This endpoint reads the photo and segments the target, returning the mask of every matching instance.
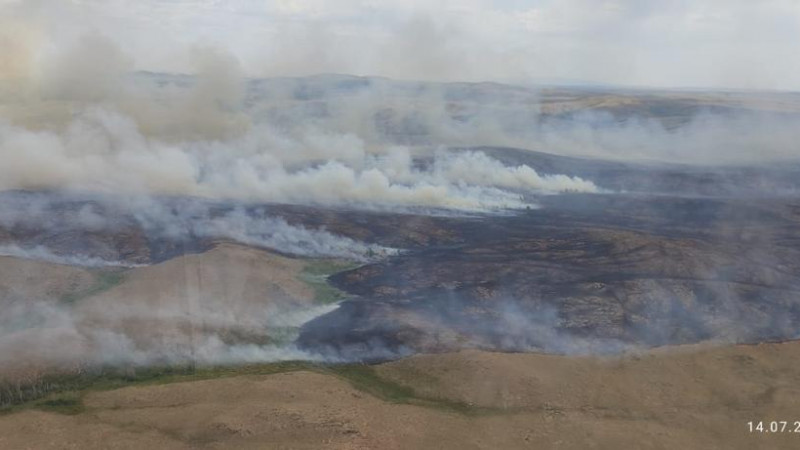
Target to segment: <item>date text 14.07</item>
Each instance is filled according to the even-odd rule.
[[[800,420],[796,421],[753,421],[747,422],[747,428],[750,433],[796,433],[800,434]]]

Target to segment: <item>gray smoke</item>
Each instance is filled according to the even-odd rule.
[[[12,86],[2,98],[0,116],[0,189],[75,189],[109,193],[186,195],[256,201],[394,208],[422,207],[479,210],[528,206],[515,190],[525,189],[545,193],[569,191],[598,192],[598,186],[577,177],[540,175],[529,166],[507,167],[487,158],[477,159],[472,155],[450,155],[391,142],[376,119],[388,105],[401,115],[432,106],[431,113],[417,119],[427,128],[443,130],[442,139],[427,139],[432,148],[470,140],[470,125],[458,129],[444,122],[445,103],[433,91],[420,98],[398,97],[381,86],[353,95],[330,91],[318,102],[305,102],[315,89],[304,94],[301,86],[285,85],[263,86],[246,78],[235,56],[218,46],[193,47],[188,56],[193,75],[131,74],[132,58],[109,38],[96,33],[68,37],[45,49],[37,39],[20,32],[5,44],[20,62],[9,68],[4,86]],[[488,161],[492,166],[479,177],[464,178],[464,173]],[[37,24],[23,15],[14,19],[15,27],[36,30]],[[414,158],[434,156],[433,169],[418,166]],[[16,95],[24,84],[26,95]],[[453,165],[462,170],[441,169]]]
[[[107,267],[124,267],[128,268],[142,266],[138,264],[134,264],[122,261],[111,261],[96,257],[84,255],[59,255],[53,252],[49,249],[41,245],[28,248],[24,248],[17,245],[0,245],[0,256],[5,256],[28,259],[47,262],[57,264],[94,268]]]
[[[0,320],[0,366],[7,368],[0,372],[0,381],[13,372],[14,366],[32,365],[57,369],[76,366],[101,367],[111,365],[177,365],[195,363],[203,365],[236,364],[291,360],[322,360],[321,355],[298,349],[289,342],[264,344],[242,342],[232,344],[224,335],[244,329],[241,324],[230,322],[222,312],[216,313],[209,310],[195,310],[190,318],[177,311],[178,316],[172,316],[168,310],[150,311],[150,315],[135,311],[111,308],[103,311],[106,322],[100,321],[92,312],[87,322],[86,310],[75,310],[49,301],[29,300],[5,305],[3,316]],[[270,323],[261,322],[260,337],[276,336],[276,329],[269,330],[269,326],[295,328],[310,320],[335,308],[331,305],[296,309],[288,312],[270,311]],[[157,342],[142,342],[141,332],[116,326],[120,320],[149,320],[167,325],[166,331],[159,334]],[[171,329],[176,321],[185,330]],[[189,328],[196,328],[196,332],[186,333]]]
[[[339,258],[361,262],[397,254],[397,249],[361,242],[320,229],[314,229],[288,223],[282,218],[272,215],[268,206],[250,207],[211,203],[197,199],[176,199],[134,196],[63,195],[43,193],[6,193],[0,197],[0,229],[24,229],[44,236],[68,233],[106,233],[110,235],[141,229],[150,241],[163,241],[190,247],[200,240],[227,240],[298,256]],[[113,249],[93,254],[82,254],[86,249],[67,247],[69,253],[46,248],[46,243],[38,243],[35,238],[24,238],[19,242],[0,245],[0,254],[57,263],[93,267],[111,266],[134,267],[136,263],[112,258],[120,253]]]
[[[183,142],[171,144],[145,137],[129,117],[95,107],[74,119],[63,133],[37,132],[9,125],[0,128],[0,153],[7,162],[0,170],[0,188],[9,189],[67,188],[110,193],[169,194],[272,202],[337,204],[366,207],[410,207],[414,206],[473,210],[526,206],[514,189],[522,189],[545,193],[554,193],[566,191],[597,192],[599,188],[589,181],[562,175],[540,175],[529,166],[507,167],[484,155],[436,153],[431,168],[416,168],[408,148],[393,146],[370,152],[360,138],[351,134],[339,135],[309,132],[298,142],[260,128],[230,141]],[[284,153],[289,161],[281,161]]]

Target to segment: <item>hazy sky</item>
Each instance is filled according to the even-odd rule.
[[[17,34],[34,34],[45,49],[59,46],[85,32],[104,34],[117,43],[140,69],[188,71],[189,49],[197,43],[225,47],[239,58],[248,75],[297,75],[326,72],[380,75],[406,79],[536,81],[569,80],[634,85],[751,88],[800,90],[800,0],[530,0],[443,0],[275,0],[0,0],[3,23],[15,23],[0,33],[0,46]]]

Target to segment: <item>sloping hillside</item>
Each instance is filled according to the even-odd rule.
[[[37,407],[71,414],[30,409],[0,417],[0,448],[167,448],[403,449],[414,448],[468,449],[560,448],[565,449],[674,448],[697,449],[796,449],[800,434],[789,433],[749,434],[747,421],[786,420],[792,430],[800,402],[800,372],[795,363],[800,354],[799,342],[713,348],[690,346],[607,359],[476,352],[418,356],[377,366],[298,366],[241,368],[230,377],[172,383],[128,387],[111,391],[97,390],[55,398]]]

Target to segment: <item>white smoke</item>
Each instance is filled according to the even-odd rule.
[[[371,254],[375,257],[397,254],[398,250],[373,244],[367,244],[321,230],[310,230],[301,226],[293,226],[280,219],[258,218],[249,216],[241,210],[237,210],[221,218],[212,219],[206,223],[195,224],[193,231],[200,236],[229,238],[240,243],[275,249],[284,253],[316,257],[333,257],[365,262]]]
[[[0,245],[0,256],[6,256],[27,259],[42,261],[56,264],[95,268],[106,267],[140,267],[143,265],[129,263],[121,261],[111,261],[96,257],[81,255],[59,255],[54,253],[44,246],[36,246],[29,248],[24,248],[17,245]]]
[[[22,364],[32,364],[51,368],[85,366],[176,364],[195,363],[203,365],[257,363],[293,360],[322,360],[323,356],[299,349],[289,342],[261,344],[227,342],[220,334],[238,330],[248,330],[258,325],[257,336],[269,336],[276,331],[268,327],[298,328],[306,322],[335,309],[336,305],[299,308],[271,315],[268,321],[251,324],[250,328],[224,317],[224,312],[201,309],[193,310],[190,317],[186,313],[171,315],[165,310],[113,308],[101,311],[94,307],[90,316],[84,316],[86,311],[71,309],[48,301],[30,300],[8,304],[0,321],[0,366],[10,368]],[[151,341],[143,340],[140,331],[138,335],[118,324],[127,320],[148,320],[172,324]],[[182,323],[183,329],[174,328],[174,323]],[[104,314],[103,320],[98,320],[97,312]],[[0,379],[7,374],[0,369]],[[196,330],[187,334],[186,329]]]
[[[151,240],[164,240],[176,244],[190,244],[200,239],[213,240],[229,240],[252,246],[272,249],[285,254],[312,257],[330,257],[362,262],[397,254],[399,250],[375,244],[362,242],[326,231],[288,223],[283,219],[272,214],[267,206],[246,208],[240,205],[219,205],[195,199],[170,199],[136,196],[57,195],[45,193],[6,193],[0,197],[0,229],[23,228],[29,233],[40,233],[45,235],[74,232],[79,233],[123,233],[132,229],[141,231]],[[112,244],[106,245],[101,238],[95,240],[96,247],[86,250],[66,245],[67,252],[47,248],[47,242],[38,242],[35,237],[28,236],[15,243],[0,244],[0,254],[55,263],[91,267],[115,266],[122,267],[135,267],[139,265],[126,260]],[[94,252],[99,254],[81,254],[82,251]]]
[[[28,189],[65,188],[114,193],[152,193],[295,203],[330,204],[369,207],[425,207],[475,210],[525,206],[519,195],[503,188],[534,190],[538,192],[557,192],[568,191],[595,192],[599,189],[589,181],[567,176],[542,176],[529,166],[507,167],[486,156],[436,154],[432,170],[415,168],[409,149],[393,146],[372,154],[361,139],[352,135],[337,136],[307,135],[302,143],[271,135],[269,129],[258,129],[234,140],[169,143],[142,135],[132,118],[101,108],[90,108],[72,121],[64,132],[34,131],[9,125],[0,126],[0,156],[5,162],[0,168],[0,189]],[[280,158],[290,154],[288,163],[297,165],[305,149],[311,149],[299,169],[288,166]]]
[[[75,189],[99,192],[182,195],[307,204],[329,204],[373,208],[419,207],[481,210],[527,206],[512,188],[552,192],[571,190],[597,192],[595,184],[578,178],[541,176],[528,166],[508,168],[496,162],[479,177],[464,177],[475,158],[437,155],[433,170],[416,167],[413,156],[430,157],[429,152],[395,145],[385,138],[380,117],[388,106],[401,125],[418,121],[428,132],[439,129],[427,143],[438,145],[471,140],[471,126],[458,127],[450,120],[440,89],[434,89],[408,104],[409,98],[384,85],[357,95],[339,92],[331,85],[308,86],[307,92],[298,83],[277,81],[273,87],[246,80],[238,59],[219,46],[194,47],[187,57],[194,75],[130,74],[136,62],[110,38],[94,32],[45,43],[21,33],[1,38],[16,62],[6,70],[13,75],[15,85],[25,84],[29,95],[0,97],[0,189]],[[36,30],[43,27],[23,15],[15,19],[15,27]],[[463,170],[442,170],[444,165],[457,163]],[[409,122],[404,116],[427,112]]]

